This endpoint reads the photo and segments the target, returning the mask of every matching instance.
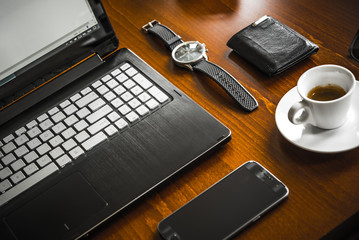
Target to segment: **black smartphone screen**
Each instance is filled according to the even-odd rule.
[[[176,240],[179,239],[185,240],[198,239],[214,240],[225,239],[232,236],[237,232],[250,223],[256,220],[260,216],[283,199],[288,196],[288,190],[286,186],[260,165],[253,160],[244,164],[235,170],[191,201],[160,222],[158,228],[161,235],[166,239]]]

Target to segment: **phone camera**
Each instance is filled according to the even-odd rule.
[[[181,239],[179,235],[177,233],[173,233],[168,239],[169,240],[180,240]]]

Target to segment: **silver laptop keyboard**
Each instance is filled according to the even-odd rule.
[[[61,103],[26,124],[11,134],[0,140],[0,206],[7,202],[51,174],[70,164],[75,163],[77,158],[85,154],[99,144],[127,129],[165,104],[170,101],[170,97],[162,90],[136,70],[131,64],[125,63]]]

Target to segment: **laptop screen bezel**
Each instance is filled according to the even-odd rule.
[[[56,81],[56,76],[60,75],[68,69],[87,58],[95,53],[101,58],[106,56],[118,48],[119,42],[108,17],[100,0],[88,0],[90,6],[98,22],[98,29],[70,44],[60,46],[29,64],[16,72],[16,78],[0,87],[0,125],[19,114],[19,112],[8,110],[11,108],[16,108],[22,101],[26,101],[28,91],[32,91],[39,83],[48,81],[50,79],[55,78],[50,81]],[[47,88],[46,83],[40,88]],[[26,45],[26,40],[23,41]],[[37,102],[41,100],[39,98]]]

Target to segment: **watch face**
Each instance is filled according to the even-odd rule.
[[[180,63],[190,63],[195,62],[203,58],[205,52],[205,48],[204,44],[202,44],[196,41],[191,41],[180,44],[173,51],[172,56],[174,60]]]

